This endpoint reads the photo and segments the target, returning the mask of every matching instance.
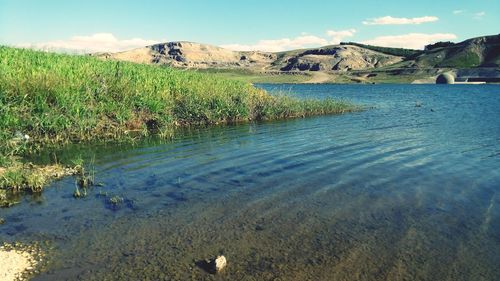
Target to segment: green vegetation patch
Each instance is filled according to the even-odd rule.
[[[419,50],[400,48],[396,48],[384,47],[369,45],[353,42],[342,42],[339,44],[344,45],[351,45],[356,46],[374,51],[390,55],[399,56],[407,58],[410,58],[418,54],[419,54],[423,52]]]
[[[302,83],[306,82],[310,80],[312,76],[308,73],[301,73],[273,72],[257,72],[249,70],[233,69],[199,69],[198,72],[205,73],[209,73],[221,78],[226,79],[237,80],[252,83],[269,83],[273,84],[278,83],[278,84],[289,83]]]
[[[28,191],[34,193],[41,192],[46,184],[53,180],[61,178],[65,176],[77,174],[75,168],[71,168],[58,164],[40,166],[29,163],[24,163],[18,159],[13,158],[6,167],[0,167],[0,207],[8,207],[18,201],[8,193],[14,193]]]
[[[172,135],[172,128],[183,126],[300,117],[311,115],[340,113],[355,110],[355,106],[347,102],[331,100],[305,100],[282,96],[276,97],[245,82],[226,79],[207,73],[113,61],[104,61],[93,57],[56,54],[17,48],[0,47],[0,167],[4,167],[1,188],[16,188],[18,183],[29,186],[33,180],[39,186],[37,178],[29,179],[15,172],[5,171],[13,157],[25,155],[46,145],[96,140],[106,141],[140,137],[155,134],[166,137]]]
[[[481,59],[478,54],[472,51],[464,51],[445,59],[445,60],[439,64],[440,67],[444,67],[465,68],[476,67],[480,65],[481,63]]]

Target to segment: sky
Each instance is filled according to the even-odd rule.
[[[278,51],[335,44],[345,40],[382,46],[422,49],[426,44],[442,41],[459,42],[473,37],[500,34],[500,0],[440,0],[420,0],[414,1],[392,0],[367,0],[347,1],[323,0],[317,1],[295,0],[163,0],[120,1],[112,0],[0,0],[0,45],[27,47],[56,51],[75,52],[121,51],[167,41],[189,41],[215,45],[236,50]]]

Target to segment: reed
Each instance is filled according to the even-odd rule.
[[[355,106],[347,102],[331,100],[306,100],[283,96],[274,96],[245,82],[223,79],[207,73],[113,61],[105,61],[89,56],[67,55],[0,46],[0,167],[5,167],[12,157],[21,156],[51,144],[92,141],[112,141],[142,137],[154,134],[165,137],[171,137],[173,127],[276,119],[323,114],[333,114],[356,110]],[[37,185],[44,183],[41,178],[35,177],[29,180]],[[3,181],[0,174],[0,186],[10,185]]]

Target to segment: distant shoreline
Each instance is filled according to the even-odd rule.
[[[215,74],[225,78],[256,83],[329,83],[350,84],[363,83],[368,84],[391,83],[401,84],[422,83],[434,83],[437,76],[446,72],[454,72],[462,82],[468,78],[486,80],[500,81],[500,56],[495,50],[500,48],[500,34],[473,38],[457,43],[443,42],[427,45],[424,50],[382,47],[351,42],[343,42],[339,44],[319,47],[278,52],[246,51],[236,51],[215,46],[187,41],[161,43],[131,50],[114,53],[96,53],[90,55],[106,60],[125,61],[137,63],[171,67]]]

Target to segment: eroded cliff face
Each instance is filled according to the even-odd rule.
[[[452,43],[445,46],[439,46],[429,49],[422,53],[414,59],[414,66],[419,68],[432,67],[468,68],[481,67],[500,67],[500,35],[494,35],[492,36],[486,36],[469,39],[459,43]]]
[[[402,61],[403,57],[394,56],[381,53],[350,45],[341,45],[337,46],[333,46],[316,49],[307,50],[298,54],[291,55],[284,61],[284,65],[279,70],[286,71],[296,70],[301,71],[341,71],[358,70],[372,68],[376,68],[396,63]]]
[[[263,52],[244,52],[234,51],[215,46],[208,45],[190,42],[168,42],[145,47],[125,52],[98,54],[99,57],[141,63],[158,64],[167,65],[184,68],[247,68],[264,69],[270,66],[277,58],[276,54]]]
[[[304,50],[300,52],[296,51],[273,53],[253,51],[249,52],[234,51],[214,46],[188,42],[169,42],[123,52],[100,54],[98,56],[106,58],[142,63],[171,65],[175,67],[198,68],[243,68],[255,70],[300,71],[344,71],[371,68],[375,68],[402,61],[402,57],[393,56],[369,50],[354,46],[346,45],[331,46],[322,48]]]
[[[173,42],[163,43],[123,52],[94,54],[96,56],[107,59],[114,59],[139,63],[167,65],[183,68],[196,68],[203,69],[207,68],[222,69],[242,69],[260,72],[328,72],[338,73],[361,70],[372,70],[393,68],[398,71],[413,70],[411,71],[444,68],[455,68],[500,67],[500,35],[473,38],[459,43],[444,42],[430,45],[424,50],[407,50],[412,54],[405,57],[396,55],[390,48],[386,48],[352,43],[300,50],[294,50],[276,53],[253,51],[235,51],[215,46],[190,42]]]

